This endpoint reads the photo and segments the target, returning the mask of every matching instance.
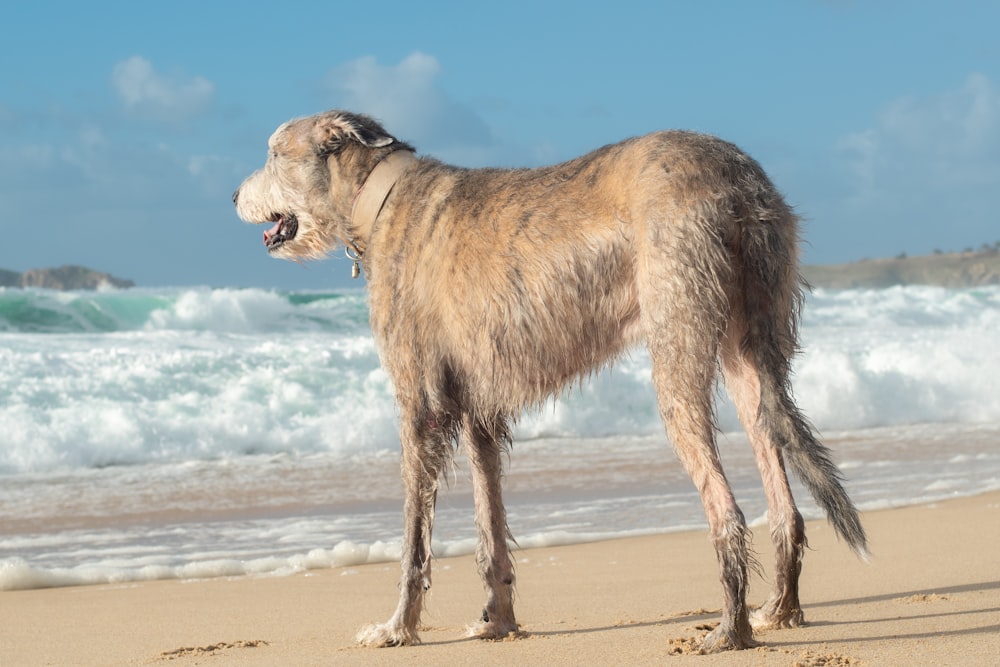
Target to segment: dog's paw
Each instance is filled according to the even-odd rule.
[[[751,613],[750,618],[751,626],[756,630],[763,630],[799,627],[806,625],[802,610],[796,607],[789,609],[779,609],[770,601]]]
[[[481,620],[467,627],[467,636],[469,637],[495,641],[502,640],[516,639],[526,636],[526,633],[520,631],[516,622],[498,622],[493,620],[487,621]]]
[[[376,648],[403,646],[418,644],[420,641],[416,631],[410,630],[391,623],[367,625],[360,629],[356,636],[356,640],[360,645]]]
[[[704,653],[716,653],[725,651],[746,649],[760,646],[760,643],[755,641],[750,634],[742,635],[736,632],[731,628],[726,628],[725,624],[721,624],[706,635],[701,644],[701,651]]]

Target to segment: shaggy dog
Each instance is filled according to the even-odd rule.
[[[267,164],[245,180],[233,197],[241,219],[270,224],[263,241],[271,255],[287,259],[320,258],[342,245],[368,279],[371,327],[398,400],[405,500],[400,601],[389,621],[361,629],[360,643],[382,647],[415,643],[424,594],[431,586],[431,537],[437,490],[456,443],[462,444],[471,463],[478,537],[477,561],[486,591],[485,607],[473,635],[496,639],[518,631],[513,608],[514,575],[501,488],[502,459],[513,419],[642,342],[648,347],[660,413],[677,455],[699,491],[720,567],[723,594],[722,623],[703,640],[706,651],[753,647],[752,627],[788,627],[803,623],[797,588],[806,535],[783,468],[786,460],[825,511],[836,531],[860,556],[866,553],[865,533],[830,456],[792,400],[789,384],[790,360],[795,352],[803,283],[798,272],[798,220],[757,163],[735,146],[711,136],[668,130],[610,145],[562,164],[534,169],[464,169],[421,157],[370,118],[337,110],[285,123],[270,137]],[[749,533],[718,458],[713,393],[720,369],[754,451],[766,491],[770,532],[777,553],[774,593],[752,616],[747,608]]]

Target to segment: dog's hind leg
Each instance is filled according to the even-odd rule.
[[[750,535],[722,467],[715,440],[714,392],[722,334],[728,314],[725,297],[721,285],[726,284],[725,256],[716,248],[702,244],[683,245],[683,241],[697,241],[704,238],[696,234],[685,235],[678,232],[662,239],[679,245],[665,252],[660,252],[639,263],[639,298],[660,414],[679,458],[700,494],[719,564],[724,596],[721,623],[705,638],[703,648],[708,652],[755,647],[746,604],[751,558],[748,544]]]
[[[661,415],[678,456],[700,494],[719,563],[724,596],[721,623],[705,640],[704,648],[709,651],[749,648],[754,645],[746,604],[749,565],[748,534],[743,515],[736,502],[723,470],[716,446],[712,399],[715,363],[715,351],[712,345],[700,345],[692,338],[663,331],[650,337],[649,346],[653,367],[653,382],[657,391]],[[686,350],[683,341],[691,343]]]
[[[749,536],[743,515],[736,502],[721,465],[715,441],[712,405],[712,379],[704,368],[714,368],[715,361],[711,356],[700,359],[689,357],[682,363],[672,363],[662,356],[651,346],[654,384],[657,389],[661,414],[677,454],[700,494],[719,564],[724,597],[721,624],[704,639],[703,649],[710,652],[755,647],[746,604],[750,557],[748,544]],[[691,365],[700,364],[700,369]]]
[[[482,423],[467,415],[463,420],[462,437],[469,458],[472,475],[476,522],[478,533],[477,564],[486,591],[487,597],[480,621],[469,627],[469,635],[486,639],[502,638],[518,631],[513,608],[514,571],[508,541],[510,537],[501,490],[503,444],[507,439],[505,422],[497,417],[490,423]]]
[[[402,449],[401,463],[404,486],[404,523],[401,565],[400,599],[395,613],[386,623],[366,626],[358,632],[357,641],[362,644],[377,647],[406,645],[420,643],[417,630],[422,609],[424,595],[431,585],[431,540],[436,500],[441,474],[450,458],[451,444],[435,426],[431,426],[426,411],[410,411],[403,409],[400,432]]]
[[[761,390],[760,381],[752,350],[743,349],[741,332],[737,330],[736,323],[732,323],[725,339],[721,357],[727,388],[734,401],[740,419],[748,435],[761,476],[768,505],[768,520],[771,538],[776,552],[774,590],[766,603],[752,614],[751,623],[756,628],[794,627],[804,624],[804,619],[799,600],[799,578],[803,553],[806,542],[803,519],[795,504],[788,480],[781,451],[761,423],[759,410]]]

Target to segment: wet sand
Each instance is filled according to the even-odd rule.
[[[1000,645],[1000,492],[932,504],[863,514],[874,556],[870,563],[859,562],[824,522],[807,522],[810,545],[804,564],[801,595],[808,626],[757,634],[763,647],[725,655],[691,656],[684,652],[715,621],[721,597],[715,559],[704,531],[517,551],[517,613],[526,636],[513,641],[485,642],[463,638],[464,625],[477,617],[484,596],[471,555],[435,561],[434,584],[424,617],[423,645],[379,650],[355,647],[353,636],[363,623],[386,620],[396,603],[398,565],[378,564],[318,571],[287,577],[171,581],[0,592],[0,665],[360,665],[569,665],[592,664],[803,665],[812,666],[914,664],[996,665]],[[772,556],[765,528],[757,527],[754,543],[768,578]],[[763,602],[769,584],[755,577],[750,603]]]

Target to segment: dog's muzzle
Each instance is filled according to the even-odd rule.
[[[265,246],[269,252],[273,252],[287,242],[291,240],[295,237],[298,230],[298,223],[297,218],[293,215],[279,215],[271,220],[276,223],[269,229],[264,231],[263,236],[263,241]]]

